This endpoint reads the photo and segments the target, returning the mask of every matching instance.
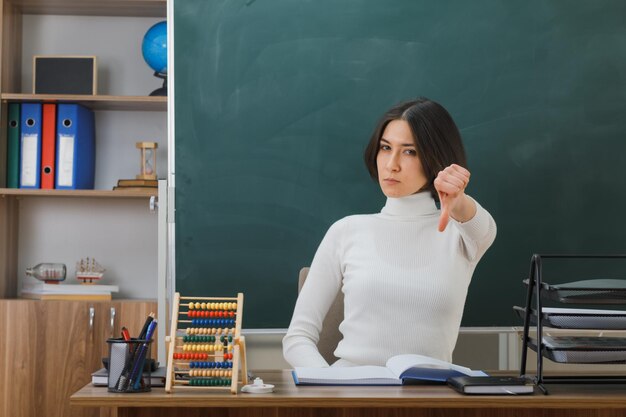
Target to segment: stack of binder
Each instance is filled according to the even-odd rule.
[[[54,189],[93,189],[95,174],[95,124],[93,111],[79,104],[29,103],[10,103],[8,107],[7,188]]]

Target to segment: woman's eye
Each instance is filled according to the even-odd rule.
[[[406,151],[405,149],[405,154],[412,155],[416,155],[416,151],[412,149],[407,149]]]
[[[380,145],[380,150],[384,150],[386,151],[391,149],[389,145]]]

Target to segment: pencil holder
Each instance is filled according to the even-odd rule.
[[[109,347],[109,361],[108,392],[126,393],[147,392],[151,390],[151,367],[144,365],[151,362],[151,346],[152,340],[135,339],[127,340],[119,338],[112,338],[107,340]]]

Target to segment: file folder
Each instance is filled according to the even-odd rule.
[[[57,104],[57,151],[55,189],[93,189],[95,173],[95,131],[94,114],[90,109],[78,104]]]
[[[42,125],[42,105],[39,103],[21,103],[20,144],[20,149],[21,153],[20,158],[20,188],[40,188],[41,145]]]
[[[55,166],[56,132],[56,104],[43,104],[42,133],[42,145],[41,168],[41,189],[54,189]]]
[[[7,188],[19,188],[19,182],[20,140],[20,103],[10,103],[8,106],[8,123],[7,146]]]

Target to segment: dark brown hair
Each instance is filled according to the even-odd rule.
[[[434,180],[439,172],[448,166],[454,163],[467,168],[466,156],[459,131],[451,116],[443,106],[427,98],[421,97],[417,99],[401,103],[391,108],[384,114],[378,123],[365,150],[364,160],[371,177],[378,182],[377,157],[383,132],[389,123],[394,120],[403,120],[407,122],[411,130],[416,149],[428,181],[423,190],[429,189],[434,198],[438,201],[438,196],[434,186]]]

